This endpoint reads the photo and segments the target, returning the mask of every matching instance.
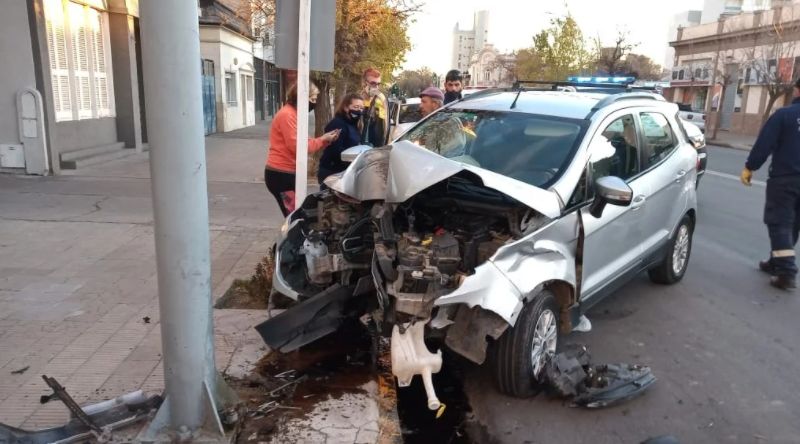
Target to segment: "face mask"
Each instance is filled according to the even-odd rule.
[[[445,93],[444,98],[444,103],[446,104],[457,100],[461,98],[461,93],[456,91],[449,91]]]
[[[353,120],[357,120],[362,116],[363,112],[364,111],[358,110],[351,110],[349,111],[349,115]]]
[[[308,108],[309,112],[313,111],[315,109],[316,103],[314,102],[310,102],[309,100],[309,103]]]

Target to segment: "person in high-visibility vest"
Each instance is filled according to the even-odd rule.
[[[365,70],[363,75],[364,89],[362,93],[365,99],[364,104],[364,123],[362,133],[362,143],[368,145],[377,147],[385,145],[388,137],[388,127],[387,122],[388,113],[387,108],[388,104],[386,96],[380,91],[381,81],[381,72],[374,68],[370,68]]]

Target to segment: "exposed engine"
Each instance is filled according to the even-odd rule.
[[[293,223],[280,247],[280,274],[291,288],[299,292],[302,310],[285,326],[277,317],[270,330],[275,346],[293,348],[333,330],[345,312],[360,317],[367,313],[377,331],[392,338],[392,356],[393,368],[401,386],[407,385],[415,373],[422,375],[429,396],[428,408],[440,408],[430,377],[441,368],[441,353],[429,353],[424,340],[435,317],[437,337],[453,350],[479,364],[485,357],[487,336],[498,338],[509,324],[497,316],[473,311],[465,306],[436,309],[435,300],[455,291],[502,247],[541,227],[548,219],[500,192],[483,187],[467,177],[454,176],[420,192],[411,199],[400,204],[372,201],[357,202],[330,190],[310,196],[292,217]]]

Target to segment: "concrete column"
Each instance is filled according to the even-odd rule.
[[[125,143],[125,147],[134,148],[140,153],[142,149],[142,127],[139,96],[139,84],[137,66],[134,18],[126,13],[117,13],[111,12],[109,16],[109,24],[115,100],[117,135],[120,141]]]

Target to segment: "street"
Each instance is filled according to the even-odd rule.
[[[633,443],[661,435],[674,435],[681,443],[740,442],[797,443],[800,439],[800,384],[796,337],[800,337],[800,294],[783,292],[768,286],[768,277],[756,269],[758,260],[766,258],[770,247],[762,218],[766,167],[756,173],[754,186],[746,188],[737,180],[747,152],[710,146],[708,168],[699,188],[699,214],[689,269],[682,282],[669,288],[652,284],[644,274],[589,311],[593,332],[571,334],[567,341],[586,343],[596,363],[630,362],[650,365],[659,381],[640,398],[605,410],[579,410],[542,396],[523,400],[508,398],[485,388],[492,382],[484,370],[475,369],[466,380],[466,390],[475,415],[492,437],[503,443]]]

